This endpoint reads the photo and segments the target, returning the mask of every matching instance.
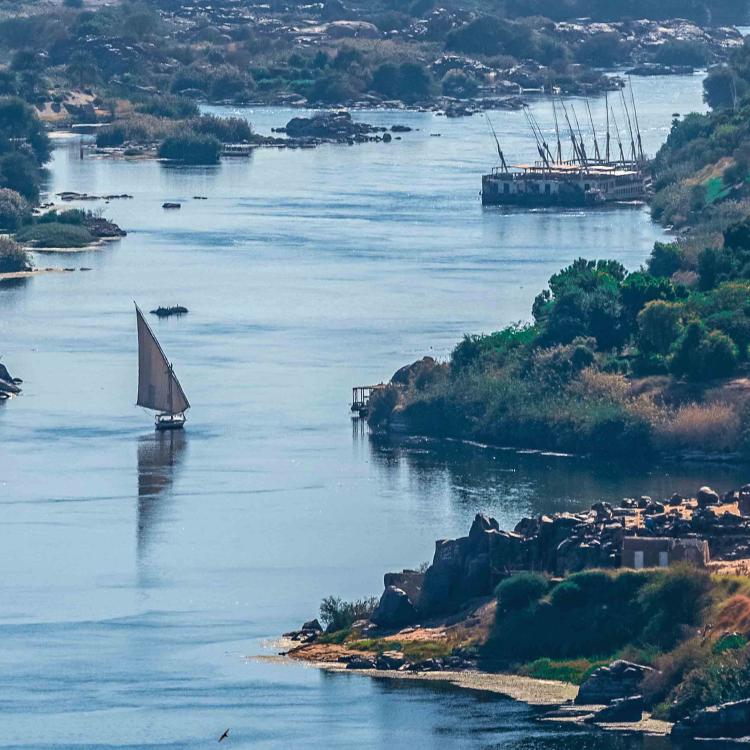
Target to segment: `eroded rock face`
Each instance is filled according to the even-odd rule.
[[[653,671],[652,668],[623,660],[617,660],[609,665],[601,667],[594,671],[588,679],[581,684],[575,703],[581,705],[591,705],[608,704],[618,699],[628,698],[638,694],[640,684],[646,674]]]
[[[750,737],[750,698],[722,704],[704,709],[686,718],[679,721],[673,726],[672,735],[677,737],[696,738],[729,738]]]

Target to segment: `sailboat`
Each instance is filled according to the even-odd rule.
[[[153,332],[136,303],[136,309],[139,355],[139,369],[137,405],[157,411],[155,418],[155,430],[170,430],[183,428],[186,420],[185,411],[191,406],[174,372],[173,365],[169,362]]]

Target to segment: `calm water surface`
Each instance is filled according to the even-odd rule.
[[[463,332],[487,331],[528,316],[531,301],[551,273],[579,256],[618,258],[631,269],[641,265],[652,242],[664,236],[642,207],[535,213],[481,209],[478,195],[481,171],[492,165],[493,146],[483,117],[448,121],[430,114],[378,112],[357,115],[379,124],[405,123],[419,129],[388,145],[329,146],[310,151],[258,151],[253,157],[206,169],[174,169],[154,164],[79,158],[77,142],[62,142],[51,166],[50,191],[128,192],[134,200],[110,202],[105,212],[129,231],[129,237],[100,251],[41,258],[39,263],[92,268],[90,272],[44,275],[0,288],[2,360],[25,381],[23,396],[0,407],[0,470],[2,594],[0,608],[0,747],[207,748],[229,726],[232,747],[385,747],[624,748],[640,744],[597,733],[565,733],[534,723],[531,710],[508,701],[249,660],[248,655],[274,653],[268,641],[314,614],[323,595],[354,597],[380,592],[383,572],[430,559],[435,538],[465,533],[474,513],[485,509],[510,526],[523,514],[580,508],[597,499],[692,489],[707,481],[723,489],[747,479],[739,468],[687,469],[630,476],[571,459],[501,453],[453,444],[378,444],[348,419],[347,400],[352,385],[386,379],[397,367],[427,353],[444,357]],[[154,436],[151,416],[135,407],[136,347],[133,299],[145,309],[180,302],[191,309],[183,319],[152,322],[194,406],[184,435]],[[652,153],[665,136],[672,113],[701,107],[699,78],[636,80],[646,147]],[[522,113],[498,113],[492,118],[509,157],[533,157]],[[243,111],[263,133],[289,119],[289,110]],[[551,127],[549,104],[534,103],[543,128]],[[164,200],[185,201],[180,211],[162,211]]]

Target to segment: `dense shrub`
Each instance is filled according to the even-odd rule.
[[[356,621],[362,619],[368,619],[372,614],[379,601],[375,598],[369,598],[348,602],[332,595],[322,600],[320,607],[320,619],[327,632],[334,632],[348,628]]]
[[[31,214],[31,209],[28,201],[16,191],[4,188],[0,188],[0,231],[14,231],[24,222],[28,220]]]
[[[501,611],[506,612],[523,609],[536,602],[547,593],[549,586],[547,579],[542,575],[531,573],[519,573],[508,578],[498,584],[495,592],[498,602],[498,606]]]
[[[563,659],[578,657],[608,657],[627,645],[670,649],[686,631],[699,622],[710,591],[710,577],[693,569],[676,567],[666,570],[626,571],[586,571],[572,575],[553,589],[548,599],[539,599],[537,587],[530,595],[515,602],[515,606],[499,607],[493,631],[484,650],[485,658],[505,664],[542,658]]]
[[[0,237],[0,273],[4,273],[21,271],[25,271],[31,268],[29,257],[23,247],[16,242],[6,237]]]
[[[83,247],[91,243],[94,238],[90,231],[84,226],[74,224],[58,222],[43,222],[24,227],[16,236],[21,241],[33,244],[38,247],[50,248],[54,247],[67,248]]]
[[[730,376],[735,370],[738,360],[738,351],[736,345],[727,335],[716,330],[708,331],[701,321],[692,321],[687,327],[675,344],[670,363],[670,370],[674,375],[691,380],[698,381]]]
[[[652,352],[662,355],[666,355],[680,334],[682,326],[681,322],[682,310],[681,305],[661,300],[655,300],[647,303],[638,314],[637,319],[638,332],[637,337],[639,348],[645,352]]]
[[[160,158],[181,162],[187,164],[214,164],[218,162],[221,150],[221,143],[213,136],[200,134],[188,131],[182,134],[170,136],[161,143],[158,150],[158,154]]]

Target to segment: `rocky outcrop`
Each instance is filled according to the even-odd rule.
[[[415,621],[417,613],[413,603],[405,591],[395,586],[391,585],[386,587],[376,608],[370,619],[374,623],[380,627],[391,628],[403,627]]]
[[[672,729],[672,736],[684,738],[731,738],[750,737],[750,698],[722,704],[704,709],[688,717],[677,722]]]
[[[350,143],[382,140],[375,134],[385,132],[385,128],[376,127],[366,123],[354,121],[348,111],[338,111],[317,113],[310,117],[294,117],[282,128],[277,129],[276,132],[285,132],[289,138],[322,142]]]
[[[622,660],[618,660],[608,665],[596,669],[580,687],[575,703],[581,705],[593,705],[608,704],[616,700],[627,698],[638,694],[640,684],[646,674],[654,670],[649,667]],[[608,719],[612,722],[616,719]]]
[[[303,624],[299,630],[284,633],[284,637],[296,642],[309,643],[317,639],[317,637],[324,631],[317,618]]]

